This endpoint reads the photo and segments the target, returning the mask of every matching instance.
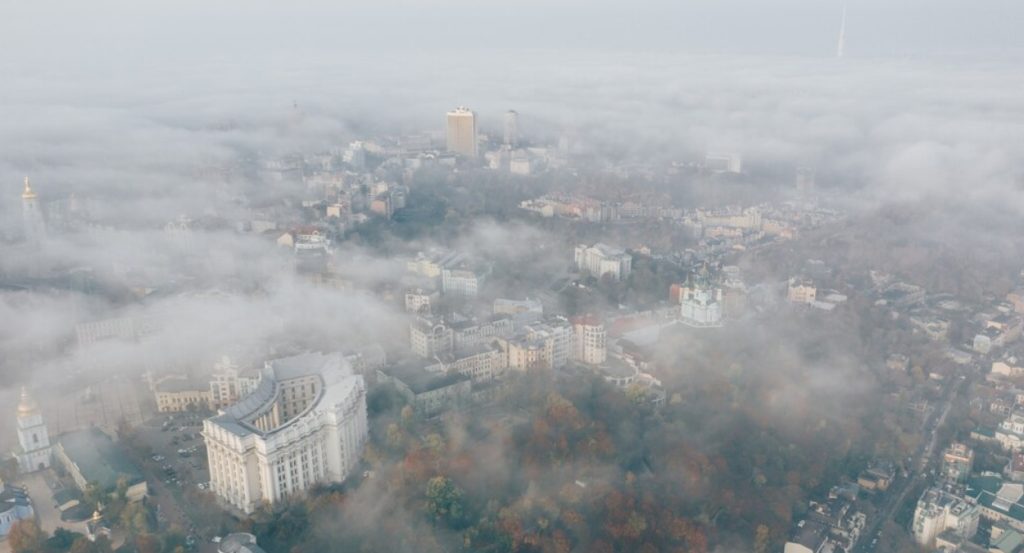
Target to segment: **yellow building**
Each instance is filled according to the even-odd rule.
[[[789,282],[787,297],[790,302],[797,303],[812,303],[816,301],[816,296],[817,290],[813,283],[809,280],[796,278],[792,278]]]
[[[459,107],[454,110],[447,112],[447,138],[446,143],[448,151],[465,156],[474,158],[478,155],[476,114],[466,107]]]
[[[183,376],[173,376],[164,379],[157,383],[154,390],[157,406],[159,412],[181,412],[190,410],[205,409],[211,406],[213,399],[209,382],[193,381]]]

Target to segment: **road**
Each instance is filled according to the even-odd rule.
[[[938,431],[945,423],[959,389],[965,384],[966,379],[958,375],[953,377],[955,383],[948,384],[944,393],[941,413],[937,414],[934,410],[924,425],[925,439],[917,452],[912,464],[913,476],[896,485],[896,489],[890,489],[887,499],[872,522],[864,530],[858,543],[853,549],[855,553],[869,553],[873,551],[872,541],[878,536],[882,525],[887,521],[891,520],[907,499],[909,492],[928,479],[928,467],[938,454]]]

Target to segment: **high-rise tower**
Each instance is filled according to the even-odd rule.
[[[51,465],[52,449],[49,439],[47,430],[37,404],[24,387],[21,393],[21,398],[17,410],[17,431],[19,443],[19,447],[14,453],[19,465],[19,470],[26,473],[47,468]]]
[[[27,241],[35,243],[41,242],[45,237],[45,226],[39,206],[38,199],[36,194],[31,187],[29,179],[26,175],[24,182],[24,189],[22,195],[22,208],[24,236]]]
[[[843,7],[842,17],[837,46],[837,58],[841,58],[844,56],[847,10],[847,2],[844,0]]]
[[[476,114],[468,108],[460,107],[452,111],[447,112],[447,151],[473,158],[477,157],[477,131]]]
[[[514,148],[518,146],[518,113],[514,110],[510,110],[506,112],[504,120],[504,145]]]

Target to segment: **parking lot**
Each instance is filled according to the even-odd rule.
[[[201,435],[203,415],[192,413],[176,413],[174,414],[159,414],[148,420],[142,425],[135,429],[141,443],[147,447],[150,454],[146,462],[149,472],[155,475],[162,483],[171,488],[177,487],[182,489],[191,486],[201,490],[207,487],[209,480],[206,452]]]

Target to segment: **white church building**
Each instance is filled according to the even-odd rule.
[[[13,453],[18,462],[19,470],[24,473],[32,472],[50,467],[52,459],[52,448],[47,430],[37,404],[27,391],[23,387],[17,411],[17,432],[19,445]]]

